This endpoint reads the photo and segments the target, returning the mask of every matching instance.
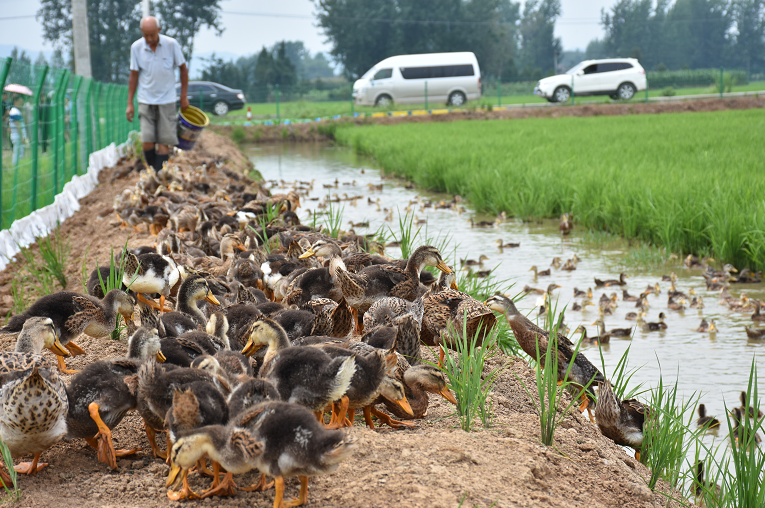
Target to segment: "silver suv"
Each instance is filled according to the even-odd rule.
[[[612,99],[631,100],[635,94],[646,89],[647,83],[645,71],[636,59],[628,58],[617,58],[619,59],[587,60],[579,63],[564,74],[548,77],[540,80],[534,90],[534,94],[544,98],[551,102],[565,102],[570,99],[572,90],[576,96],[609,95]]]

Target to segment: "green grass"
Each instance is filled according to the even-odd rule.
[[[127,262],[127,240],[123,247],[119,261],[115,260],[113,247],[110,256],[110,268],[109,275],[105,281],[103,278],[97,266],[97,272],[101,289],[104,295],[114,289],[121,289],[123,285],[123,280]],[[111,333],[110,337],[114,340],[119,340],[121,336],[121,332],[128,327],[120,325],[122,317],[118,312],[115,323],[115,328]],[[134,274],[133,278],[126,288],[129,289],[133,282],[137,279],[138,275]]]
[[[292,101],[279,103],[280,119],[310,119],[338,115],[350,115],[352,103],[348,100],[319,102],[303,101]],[[488,84],[480,100],[467,102],[463,107],[455,109],[471,109],[493,107],[498,105],[533,104],[547,103],[545,99],[533,95],[534,82],[527,85],[527,92],[505,95],[507,84],[503,84],[503,94],[500,101],[497,100],[496,86]],[[220,117],[213,114],[208,115],[212,124],[239,123],[245,121],[247,108],[251,108],[253,120],[276,119],[276,103],[247,103],[243,109],[229,112],[226,116]],[[394,104],[388,108],[353,105],[354,113],[371,113],[385,111],[403,111],[425,109],[425,103],[419,104]],[[676,96],[709,94],[720,92],[710,85],[705,87],[674,88]],[[765,82],[752,82],[745,85],[732,86],[731,91],[736,92],[765,90]],[[583,101],[616,102],[604,95],[575,98],[575,102]],[[649,97],[662,97],[664,87],[649,90]],[[428,102],[428,109],[446,108],[447,106],[440,102]],[[645,99],[644,92],[639,92],[631,102],[639,102]],[[516,91],[523,90],[514,87]]]
[[[17,501],[21,498],[21,493],[18,487],[18,474],[14,468],[14,463],[9,449],[4,442],[0,441],[0,455],[2,456],[2,460],[8,472],[8,474],[12,482],[12,485],[6,485],[1,481],[5,495],[0,499],[0,503],[3,503],[8,500],[13,501]]]
[[[557,217],[565,212],[573,213],[577,225],[640,240],[673,252],[711,254],[716,260],[754,269],[765,268],[765,179],[765,162],[752,147],[759,145],[759,134],[765,127],[765,116],[760,109],[706,113],[574,118],[474,121],[421,124],[342,126],[336,130],[336,140],[376,159],[386,171],[393,171],[423,187],[466,197],[481,211],[495,214],[502,211],[519,218]]]

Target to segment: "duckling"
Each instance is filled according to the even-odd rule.
[[[494,221],[481,221],[475,222],[473,218],[472,218],[468,221],[471,225],[471,228],[480,227],[496,227],[499,223],[500,225],[501,221],[499,218]]]
[[[243,473],[256,468],[263,473],[274,477],[276,488],[274,507],[297,506],[307,503],[308,475],[327,474],[336,470],[339,464],[355,450],[355,443],[351,437],[338,430],[327,430],[304,408],[293,403],[273,401],[261,404],[232,420],[228,426],[208,426],[197,429],[179,439],[172,448],[172,468],[166,484],[170,486],[180,480],[184,483],[183,491],[189,491],[187,479],[188,470],[206,453],[229,472],[222,484],[233,481],[230,475]],[[284,503],[284,477],[299,476],[301,487],[298,499]]]
[[[251,323],[246,332],[246,343],[241,352],[244,355],[250,357],[263,346],[267,344],[267,349],[261,369],[265,369],[279,352],[292,346],[285,330],[275,321],[269,318],[262,318]]]
[[[579,302],[574,302],[571,307],[572,312],[573,311],[581,311],[589,305],[594,306],[594,304],[590,301],[583,301],[582,304],[577,303]]]
[[[213,277],[222,277],[228,274],[236,257],[236,249],[242,251],[246,250],[239,237],[234,234],[227,234],[221,239],[220,246],[221,257],[209,256],[194,260],[194,269],[208,273]]]
[[[685,309],[685,305],[686,301],[683,297],[679,301],[675,301],[672,297],[669,297],[667,307],[672,310],[681,311]]]
[[[710,320],[712,321],[708,323],[706,319],[702,318],[702,320],[699,326],[695,331],[702,333],[712,332],[716,332],[717,330],[714,320]]]
[[[694,296],[691,301],[689,307],[693,309],[697,309],[702,310],[705,306],[703,302],[703,298],[700,296]]]
[[[615,285],[626,285],[627,283],[625,279],[629,278],[625,273],[621,273],[618,280],[613,279],[609,280],[601,280],[596,278],[594,279],[596,287],[609,287]]]
[[[697,426],[702,427],[706,426],[709,428],[718,427],[720,424],[719,420],[713,417],[706,415],[706,408],[704,404],[699,404],[698,409],[698,413],[699,417],[697,421]]]
[[[637,301],[639,297],[630,295],[626,289],[623,289],[622,293],[623,293],[622,297],[623,301],[628,301],[630,302]]]
[[[0,414],[0,439],[8,448],[12,456],[34,454],[33,461],[18,464],[14,468],[18,473],[35,474],[49,464],[38,462],[41,453],[57,443],[66,433],[66,417],[68,402],[64,385],[51,363],[40,354],[45,347],[58,355],[69,356],[56,337],[53,319],[37,316],[26,319],[17,338],[15,352],[0,352],[0,400],[3,410]]]
[[[662,275],[661,281],[670,281],[674,283],[677,279],[677,276],[675,272],[670,273],[672,274],[666,275]]]
[[[74,355],[86,354],[84,350],[74,344],[73,339],[82,333],[98,338],[108,335],[114,330],[118,313],[122,315],[126,321],[131,321],[134,308],[132,298],[126,293],[118,289],[113,289],[101,300],[91,296],[67,291],[62,291],[44,296],[31,305],[26,311],[11,318],[6,326],[0,329],[0,333],[11,333],[20,331],[25,321],[34,316],[51,318],[60,342]],[[59,370],[63,373],[70,374],[74,371],[67,370],[63,357],[57,356]]]
[[[582,291],[575,287],[574,290],[574,297],[577,298],[582,298],[586,297],[587,298],[592,299],[593,295],[591,288],[588,288],[587,291]]]
[[[758,300],[753,300],[755,305],[754,304],[755,308],[754,314],[751,316],[751,320],[756,322],[760,322],[765,321],[765,314],[761,314],[761,311],[762,301],[757,299]]]
[[[577,266],[573,259],[570,259],[565,262],[561,268],[561,270],[566,271],[573,271],[577,269]]]
[[[166,363],[182,367],[189,367],[194,359],[204,355],[215,355],[217,351],[214,345],[205,332],[198,332],[192,331],[184,334],[178,337],[168,337],[160,340],[161,351],[166,358]]]
[[[518,241],[517,243],[511,242],[503,243],[503,239],[499,239],[494,242],[498,244],[498,247],[501,253],[506,248],[516,248],[520,247],[520,243]]]
[[[485,261],[490,259],[487,255],[481,254],[478,260],[468,259],[460,259],[460,264],[464,266],[483,266]]]
[[[562,261],[560,257],[554,257],[552,261],[550,266],[555,268],[558,269],[559,269],[562,263]]]
[[[552,295],[552,291],[561,287],[553,282],[545,289],[534,288],[529,286],[528,285],[524,286],[524,293],[531,293],[541,295]]]
[[[279,394],[274,385],[265,379],[257,378],[248,380],[240,385],[230,393],[227,399],[230,418],[234,418],[238,415],[251,411],[254,407],[264,402],[280,400]]]
[[[573,229],[573,223],[571,222],[567,213],[564,213],[561,217],[559,228],[561,235],[566,235],[570,234]]]
[[[99,361],[90,364],[74,377],[67,388],[67,394],[70,404],[67,416],[68,438],[84,438],[97,452],[98,461],[105,463],[113,470],[117,469],[116,458],[134,454],[141,449],[115,450],[112,443],[111,432],[122,420],[128,412],[137,408],[136,390],[138,370],[143,363],[155,359],[162,363],[165,359],[160,349],[160,341],[156,330],[141,327],[128,340],[128,357]]]
[[[704,480],[704,462],[700,460],[695,466],[694,491],[696,502],[699,506],[705,506],[705,499],[710,497],[719,503],[722,490],[718,484]]]
[[[666,317],[662,311],[659,315],[659,322],[642,322],[642,315],[638,315],[638,323],[644,331],[658,331],[667,329],[667,325],[663,322]]]
[[[178,291],[178,297],[175,312],[179,312],[190,316],[199,327],[205,327],[207,322],[207,318],[203,312],[198,308],[197,302],[204,300],[214,305],[220,305],[220,303],[211,291],[208,283],[202,275],[192,274],[187,277],[182,283]],[[164,315],[159,319],[164,319]]]
[[[732,431],[733,438],[736,445],[746,444],[747,448],[752,444],[758,445],[761,441],[760,434],[751,429],[741,430],[741,422],[744,416],[744,411],[739,407],[732,408],[731,414],[734,424]],[[748,439],[749,443],[740,443],[741,439],[748,430]],[[754,436],[750,436],[753,432]]]
[[[625,315],[625,319],[630,321],[637,320],[638,315],[637,312],[630,312]]]
[[[141,319],[142,325],[151,327],[152,321],[151,319],[144,320],[144,310],[148,313],[147,317],[153,314],[155,318],[153,321],[161,338],[178,337],[188,332],[197,330],[199,326],[195,320],[188,314],[176,311],[172,311],[160,314],[152,308],[141,303],[138,304],[141,309]]]
[[[601,345],[609,344],[610,342],[611,335],[606,333],[604,328],[600,328],[600,335],[596,336],[588,336],[586,328],[581,325],[576,329],[575,328],[574,333],[581,333],[580,343],[581,342],[586,344]]]
[[[164,305],[165,299],[180,278],[180,272],[176,264],[171,258],[154,253],[144,254],[137,256],[130,252],[126,253],[125,269],[122,282],[133,291],[136,292],[138,300],[162,312],[166,312]],[[155,301],[144,298],[143,293],[160,293],[160,301],[159,306]]]
[[[401,377],[403,381],[407,400],[412,410],[412,415],[407,414],[399,405],[392,403],[388,399],[382,400],[388,410],[400,419],[421,419],[426,417],[429,403],[429,393],[440,395],[453,404],[457,405],[457,400],[449,389],[444,373],[434,365],[421,364],[406,369]]]
[[[754,413],[755,409],[751,403],[748,403],[748,397],[746,391],[741,391],[739,399],[742,405],[740,407],[741,413],[746,415],[749,418],[754,418]],[[757,412],[757,419],[761,419],[763,415],[762,411],[758,409]],[[748,409],[746,408],[748,404]]]
[[[316,316],[310,311],[295,309],[284,309],[271,315],[271,318],[279,324],[285,331],[290,341],[294,340],[300,337],[308,336],[311,332]]]
[[[277,352],[269,363],[264,363],[260,375],[275,386],[283,400],[301,404],[316,412],[322,411],[327,405],[342,398],[347,392],[356,369],[354,356],[333,359],[319,348],[307,347],[288,347]]]
[[[549,268],[545,270],[538,270],[537,266],[535,265],[528,270],[534,272],[534,277],[535,279],[540,276],[549,276],[551,275],[551,271]]]
[[[747,335],[749,339],[759,340],[760,339],[765,338],[765,329],[757,329],[748,327],[744,327]]]
[[[605,380],[600,386],[598,401],[595,411],[597,424],[604,436],[609,438],[619,445],[632,447],[635,451],[635,458],[639,461],[644,436],[643,432],[646,415],[650,416],[648,409],[641,403],[635,399],[619,400],[616,396],[609,381]]]

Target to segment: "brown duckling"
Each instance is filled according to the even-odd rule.
[[[681,311],[685,309],[685,305],[686,301],[683,297],[678,301],[674,301],[673,297],[669,297],[667,306],[670,310]]]
[[[637,301],[639,297],[637,296],[630,295],[626,289],[623,289],[623,298],[622,296],[623,301],[628,301],[630,302]]]
[[[644,322],[642,319],[642,315],[638,315],[638,325],[645,331],[659,331],[667,329],[667,325],[663,322],[666,317],[662,311],[659,315],[659,322]]]
[[[753,315],[751,316],[751,320],[757,322],[761,322],[765,321],[765,314],[761,314],[761,310],[762,302],[761,300],[756,299],[753,300],[755,309]]]
[[[564,271],[573,271],[577,269],[577,266],[576,261],[575,263],[573,259],[568,259],[562,266],[560,269]]]
[[[736,445],[741,445],[740,441],[744,436],[744,431],[742,431],[741,423],[745,412],[739,407],[734,407],[731,412],[731,417],[733,420],[734,426],[732,430],[732,435]],[[759,434],[751,429],[749,429],[747,448],[752,444],[758,444],[761,442],[761,438]],[[753,433],[753,438],[751,435]]]
[[[637,312],[630,312],[625,315],[625,319],[630,321],[637,320],[638,316]]]
[[[348,457],[355,448],[353,439],[342,431],[325,429],[306,408],[286,402],[266,402],[233,419],[228,426],[208,426],[197,429],[179,439],[172,448],[172,468],[167,483],[168,487],[176,482],[180,471],[185,492],[188,488],[187,472],[205,453],[229,472],[222,484],[233,481],[230,475],[243,473],[256,468],[262,472],[275,478],[276,492],[273,508],[302,505],[307,501],[308,485],[308,476],[327,474],[336,470],[340,462]],[[284,477],[299,476],[301,485],[299,499],[284,503]]]
[[[699,417],[697,421],[697,426],[702,427],[706,426],[710,428],[718,427],[720,424],[719,420],[706,414],[706,408],[704,404],[699,404],[698,409],[698,413]]]
[[[615,396],[610,381],[606,380],[601,383],[599,393],[598,402],[595,412],[597,424],[604,436],[610,438],[617,444],[623,446],[629,446],[635,449],[635,458],[639,461],[644,434],[643,433],[645,418],[649,411],[644,405],[635,399],[628,399],[621,401]]]
[[[535,265],[528,270],[534,272],[534,277],[535,279],[540,276],[550,276],[551,274],[551,269],[542,270],[538,270],[537,266]]]
[[[429,393],[440,395],[453,404],[457,405],[457,400],[449,389],[445,375],[441,370],[434,366],[426,364],[421,364],[406,369],[401,376],[404,384],[406,396],[412,411],[412,415],[408,414],[397,405],[387,400],[382,401],[388,410],[400,419],[421,419],[426,417],[429,403]]]
[[[501,253],[506,248],[516,248],[520,247],[520,243],[519,242],[515,243],[511,242],[503,243],[503,239],[498,239],[496,242]]]
[[[697,309],[701,310],[705,307],[702,296],[694,296],[691,301],[689,307],[693,309]]]
[[[138,385],[137,376],[139,368],[147,361],[164,361],[164,357],[160,349],[160,340],[155,329],[141,327],[128,339],[128,357],[98,361],[87,366],[71,380],[67,388],[67,393],[70,403],[67,416],[68,438],[84,438],[97,452],[98,461],[105,463],[112,469],[117,469],[116,458],[134,454],[140,449],[122,450],[115,450],[112,443],[111,432],[122,420],[127,413],[137,408],[136,390]]]
[[[744,414],[749,418],[754,418],[754,413],[755,409],[751,403],[749,403],[748,411],[746,408],[748,396],[746,391],[741,391],[739,398],[742,405],[740,407],[742,414]],[[757,420],[763,417],[762,411],[758,409],[757,412]]]
[[[559,225],[559,229],[562,235],[566,235],[570,234],[573,229],[573,224],[570,219],[569,214],[565,213],[561,217],[560,223]]]
[[[758,329],[747,327],[745,327],[746,333],[748,338],[750,339],[757,340],[765,338],[765,328],[763,329]]]
[[[183,313],[191,317],[197,325],[197,327],[204,328],[207,322],[207,317],[198,307],[198,302],[204,300],[214,305],[220,305],[220,303],[211,291],[207,281],[201,275],[191,274],[182,282],[178,292],[177,303],[175,312]],[[166,316],[162,315],[159,320],[164,320]],[[165,324],[166,330],[169,326]]]
[[[0,333],[10,334],[20,332],[26,320],[32,317],[47,317],[51,319],[60,343],[69,350],[72,355],[86,354],[80,347],[73,343],[73,339],[83,333],[96,338],[107,336],[114,330],[118,313],[127,321],[131,321],[134,308],[132,297],[117,288],[108,292],[106,296],[101,300],[89,295],[66,291],[62,291],[44,296],[31,305],[26,311],[11,318],[6,326],[0,329]],[[61,372],[70,374],[75,372],[67,370],[63,357],[57,356],[58,365]]]
[[[59,355],[69,356],[56,338],[53,322],[51,318],[35,316],[26,320],[17,338],[15,351],[0,352],[0,404],[4,410],[0,414],[0,438],[13,456],[32,454],[34,458],[31,463],[25,462],[14,466],[18,473],[35,474],[49,464],[39,462],[40,454],[59,441],[66,433],[66,415],[68,408],[68,400],[63,382],[49,360],[41,355],[44,347]],[[7,485],[11,485],[7,476],[3,481]]]
[[[485,261],[490,259],[487,255],[481,254],[478,260],[470,259],[460,259],[460,264],[466,267],[483,266]]]
[[[613,279],[609,280],[601,280],[596,278],[594,279],[596,287],[609,287],[615,285],[627,285],[626,279],[628,278],[625,273],[621,273],[618,280]]]
[[[589,288],[585,291],[579,290],[575,286],[574,291],[574,298],[587,298],[592,299],[593,297],[593,293],[591,288]]]
[[[699,326],[695,331],[702,333],[712,332],[716,332],[717,330],[714,320],[710,320],[712,321],[708,323],[706,319],[702,318],[702,320]]]

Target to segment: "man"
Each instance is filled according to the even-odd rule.
[[[187,95],[188,79],[188,70],[180,46],[176,40],[159,33],[161,28],[158,20],[151,15],[142,19],[140,26],[143,37],[132,44],[131,55],[128,102],[126,111],[127,121],[132,122],[134,114],[133,101],[137,85],[139,88],[138,98],[140,126],[144,155],[147,164],[159,170],[169,158],[169,149],[177,144],[177,117],[175,108],[176,96],[174,67],[180,68],[181,86],[180,102],[182,110],[189,106]]]
[[[24,157],[24,146],[27,142],[27,135],[21,109],[22,111],[24,101],[22,96],[18,95],[13,102],[13,107],[9,110],[10,137],[13,148],[12,161],[13,167],[16,167],[20,158]]]

